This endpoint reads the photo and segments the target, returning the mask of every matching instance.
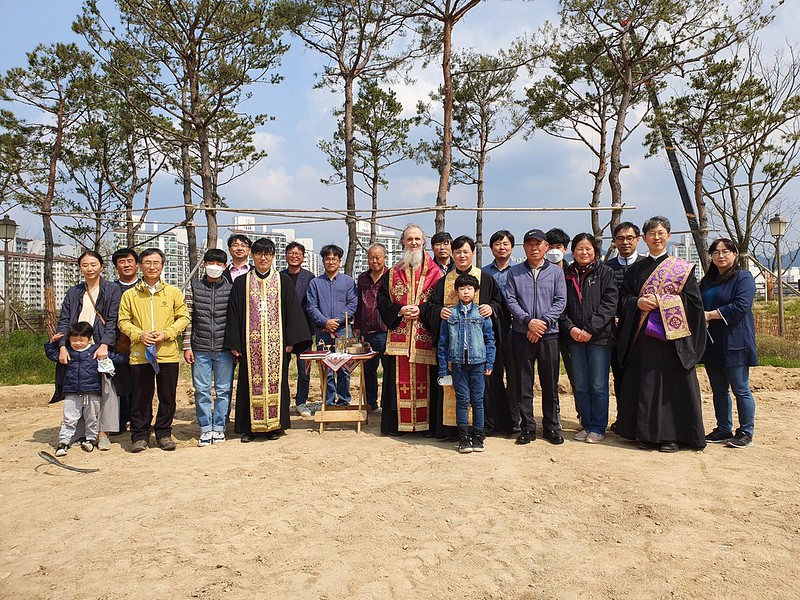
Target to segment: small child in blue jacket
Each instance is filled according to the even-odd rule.
[[[99,370],[100,364],[94,355],[100,345],[93,341],[93,326],[87,322],[78,322],[70,325],[68,332],[69,341],[66,347],[69,354],[69,362],[66,366],[63,386],[64,400],[63,420],[59,436],[56,456],[65,456],[80,420],[84,418],[85,438],[80,447],[87,452],[91,452],[97,443],[102,386],[101,378],[105,375]],[[59,359],[59,347],[57,342],[63,335],[57,332],[45,346],[45,352],[48,358],[56,363]],[[126,356],[110,351],[108,359],[116,363],[127,362]],[[107,372],[109,368],[107,361],[102,368]]]
[[[496,350],[491,319],[482,317],[478,311],[478,306],[473,302],[476,292],[480,287],[478,279],[469,273],[457,276],[454,284],[460,303],[452,308],[452,316],[441,324],[438,349],[439,378],[445,378],[452,371],[452,383],[456,396],[456,416],[459,438],[459,453],[484,452],[484,408],[483,404],[485,377],[492,374]],[[468,408],[472,404],[473,434],[470,438]]]

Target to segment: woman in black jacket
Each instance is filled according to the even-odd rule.
[[[64,335],[59,341],[59,365],[66,365],[70,359],[66,343],[70,325],[82,321],[90,323],[94,328],[93,339],[99,346],[92,358],[101,359],[108,357],[109,348],[115,345],[118,336],[117,319],[122,291],[119,286],[102,278],[103,260],[99,253],[92,251],[86,251],[79,257],[78,262],[84,282],[70,288],[65,296],[56,330]],[[110,450],[110,442],[106,433],[119,431],[119,401],[112,385],[106,385],[103,390],[100,413],[100,433],[97,446],[102,450]],[[60,400],[62,396],[60,388],[63,378],[64,368],[58,368],[56,380],[56,400]]]
[[[581,431],[575,435],[575,440],[598,444],[604,439],[608,418],[609,396],[609,373],[612,347],[614,342],[615,317],[617,309],[618,293],[613,270],[599,260],[595,237],[587,233],[580,233],[573,238],[571,245],[574,262],[566,269],[567,297],[567,306],[560,320],[560,327],[569,336],[567,340],[572,366],[573,393],[580,409]]]

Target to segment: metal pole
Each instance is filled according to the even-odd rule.
[[[7,340],[10,336],[11,323],[10,318],[10,291],[10,269],[9,246],[10,240],[5,240],[4,257],[4,335]]]
[[[778,280],[778,300],[779,336],[784,337],[784,319],[783,296],[782,267],[780,244],[780,235],[776,239],[776,245]]]

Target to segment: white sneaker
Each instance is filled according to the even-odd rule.
[[[574,440],[579,441],[586,441],[587,438],[589,434],[590,433],[586,430],[584,429],[574,435]]]
[[[59,444],[59,445],[55,452],[55,456],[57,457],[61,457],[66,456],[69,446],[66,444]]]
[[[307,407],[305,403],[296,406],[299,415],[303,418],[309,418],[313,415],[312,414],[308,407]]]
[[[213,443],[216,444],[222,443],[226,441],[225,434],[223,431],[213,431],[212,434]]]
[[[85,440],[81,442],[81,448],[86,452],[92,452],[94,449],[95,445],[93,440]]]
[[[210,446],[213,442],[213,435],[211,431],[207,431],[201,433],[198,443],[198,446]]]
[[[596,444],[601,442],[605,439],[605,435],[592,432],[586,437],[586,442],[592,444]]]

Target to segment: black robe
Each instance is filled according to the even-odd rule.
[[[251,425],[249,389],[249,376],[246,357],[249,350],[248,336],[246,330],[246,280],[250,273],[237,278],[233,284],[229,299],[224,348],[240,352],[235,408],[235,433],[252,435]],[[311,336],[303,309],[296,294],[293,282],[287,275],[279,273],[281,289],[280,305],[283,327],[282,347],[294,346],[293,350],[301,350],[310,345]],[[280,417],[281,428],[276,431],[291,428],[289,412],[290,395],[288,383],[288,355],[286,353],[281,384]]]
[[[487,304],[493,308],[492,322],[496,347],[499,348],[506,334],[502,324],[507,313],[504,297],[494,278],[488,273],[482,273],[480,280],[479,305]],[[508,400],[484,393],[485,430],[488,434],[497,431],[510,431],[512,426]],[[440,312],[444,305],[446,277],[442,277],[435,285],[421,315],[434,340],[434,347],[438,343],[441,320]],[[438,385],[431,385],[431,416],[430,427],[436,438],[440,439],[456,435],[456,427],[452,426],[445,427],[443,423],[443,389]],[[464,273],[456,269],[458,274]]]
[[[616,433],[625,438],[653,443],[676,442],[699,448],[705,447],[700,391],[695,368],[703,355],[707,335],[703,304],[698,283],[692,273],[680,294],[691,335],[674,341],[660,341],[644,334],[644,325],[636,335],[641,313],[636,306],[642,286],[660,263],[667,259],[666,255],[655,260],[649,257],[636,263],[626,271],[620,293],[620,318],[617,343],[617,354],[623,368],[623,376],[618,405]]]

